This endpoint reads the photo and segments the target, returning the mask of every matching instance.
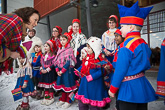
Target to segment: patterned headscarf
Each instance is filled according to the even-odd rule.
[[[59,26],[55,26],[55,28],[57,28],[60,35],[61,35],[62,31],[62,28]]]
[[[70,42],[72,38],[71,34],[66,32],[62,35],[65,35],[67,37],[68,41],[65,46],[65,49],[67,47]],[[59,46],[61,49],[62,46],[60,42]]]

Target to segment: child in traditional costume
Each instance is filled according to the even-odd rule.
[[[28,62],[27,58],[25,58],[19,57],[17,61],[18,61],[19,66],[19,70],[17,72],[17,83],[15,87],[15,89],[20,88],[21,88],[22,92],[22,104],[18,106],[16,110],[29,110],[30,106],[29,105],[29,100],[28,96],[32,96],[36,94],[36,90],[35,92],[34,87],[31,77],[32,79],[32,69],[29,62]]]
[[[101,66],[99,66],[95,63],[97,63],[104,60],[101,53],[102,48],[101,43],[101,39],[100,39],[96,37],[90,37],[87,42],[87,55],[84,62],[82,64],[78,69],[79,73],[81,76],[81,80],[78,92],[75,96],[76,99],[79,100],[79,110],[89,110],[87,109],[94,110],[100,110],[100,107],[104,107],[105,105],[111,101],[109,97],[106,89],[104,86],[104,78],[103,80],[104,75],[101,70]]]
[[[119,90],[118,96],[119,104],[119,109],[122,110],[135,110],[133,109],[140,110],[147,110],[147,105],[148,103],[157,99],[155,92],[153,88],[145,76],[145,71],[150,68],[150,63],[149,58],[151,54],[151,51],[146,42],[140,36],[140,32],[143,25],[144,20],[152,8],[152,7],[143,8],[139,8],[138,4],[138,0],[132,7],[128,8],[124,6],[118,5],[120,15],[121,19],[120,20],[122,37],[124,37],[125,38],[123,46],[119,51],[117,60],[115,70],[109,91],[109,95],[114,98],[115,93]]]
[[[60,43],[59,49],[57,53],[57,55],[55,59],[54,66],[55,64],[55,69],[58,75],[57,80],[53,87],[56,91],[62,90],[62,95],[59,100],[60,101],[55,104],[58,106],[60,106],[65,109],[69,107],[70,106],[72,101],[69,96],[70,93],[75,91],[77,88],[76,84],[74,71],[74,67],[76,63],[76,59],[73,53],[73,49],[70,46],[70,41],[72,37],[67,33],[63,33],[65,34],[60,36],[60,40],[61,44]]]
[[[41,75],[40,80],[38,85],[39,87],[44,89],[45,90],[45,94],[44,98],[41,102],[42,105],[49,105],[53,103],[54,101],[54,91],[52,87],[52,84],[55,83],[57,75],[54,68],[54,60],[55,56],[54,53],[55,41],[51,40],[48,40],[44,45],[45,53],[42,55],[41,60],[41,64],[42,66],[40,68]]]
[[[37,96],[34,96],[34,98],[41,99],[44,97],[44,91],[40,89],[42,88],[38,87],[38,84],[41,76],[40,69],[41,65],[40,61],[42,56],[42,51],[43,45],[41,41],[40,40],[38,41],[33,42],[31,49],[28,51],[31,53],[32,61],[31,66],[32,64],[32,72],[33,78],[32,76],[33,83],[36,88],[37,92]]]
[[[118,47],[117,48],[115,51],[114,56],[113,63],[112,63],[114,70],[115,68],[116,64],[115,66],[117,59],[118,53],[120,48],[123,47],[123,43],[124,39],[122,36],[121,31],[118,29],[117,29],[114,34],[115,36],[115,41]]]

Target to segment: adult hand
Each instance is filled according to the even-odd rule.
[[[11,52],[11,53],[10,57],[14,59],[18,58],[19,56],[20,58],[20,54],[17,52]]]

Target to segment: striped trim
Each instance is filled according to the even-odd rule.
[[[123,82],[132,80],[143,77],[144,75],[144,73],[142,72],[135,75],[129,76],[125,76],[123,80],[121,81]]]
[[[157,81],[157,89],[156,94],[160,95],[164,97],[165,97],[165,82],[163,81]]]
[[[130,16],[128,17],[121,17],[120,22],[120,24],[130,24],[134,25],[143,26],[144,20],[144,19],[138,17]]]
[[[140,37],[136,38],[135,38],[128,42],[126,46],[128,48],[130,48],[131,44],[136,40],[141,39]]]
[[[139,37],[136,37],[129,41],[125,47],[132,51],[133,53],[136,48],[138,46],[143,43],[146,44],[147,44],[141,37],[140,39],[140,35]]]
[[[11,95],[16,95],[22,93],[22,91],[18,91],[20,92],[16,92]]]

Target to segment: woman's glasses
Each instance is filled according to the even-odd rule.
[[[58,30],[54,30],[56,31],[52,31],[54,32],[58,32]]]

